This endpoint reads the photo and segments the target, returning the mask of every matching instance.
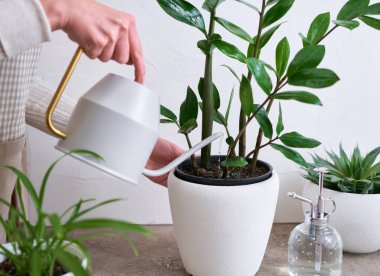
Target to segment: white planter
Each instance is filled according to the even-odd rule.
[[[344,251],[355,253],[368,253],[376,251],[380,249],[380,221],[379,217],[380,211],[380,194],[355,194],[339,192],[324,188],[324,197],[330,197],[334,199],[337,205],[336,210],[330,217],[329,221],[331,225],[337,229],[341,236],[343,241]],[[310,182],[307,182],[304,187],[303,195],[306,197],[314,200],[318,193],[318,186]],[[310,208],[305,205],[303,205],[304,211],[310,209]]]
[[[175,233],[181,257],[185,268],[188,273],[197,276],[252,276],[259,270],[266,248],[274,217],[279,187],[278,175],[274,172],[268,180],[254,184],[238,186],[213,186],[191,183],[177,178],[173,172],[170,174],[168,184],[170,204]]]
[[[73,245],[72,245],[68,247],[68,251],[69,251],[75,255],[82,260],[82,267],[86,269],[88,266],[88,261],[83,255],[79,249],[79,248]],[[7,243],[2,245],[11,252],[14,252],[14,249],[11,243]],[[5,262],[5,256],[0,254],[0,262],[1,264],[4,260]],[[76,276],[72,273],[70,272],[63,275],[61,276]],[[18,246],[16,249],[17,252],[18,248]]]

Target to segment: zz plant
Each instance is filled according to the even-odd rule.
[[[17,175],[16,191],[21,203],[22,208],[18,209],[0,198],[0,204],[4,204],[10,208],[10,214],[7,220],[0,216],[0,223],[6,234],[11,248],[0,245],[0,253],[11,266],[13,272],[2,270],[5,268],[0,266],[0,275],[41,276],[55,276],[55,269],[58,263],[67,272],[71,272],[78,276],[86,276],[91,275],[88,268],[82,267],[82,261],[69,249],[74,245],[87,260],[90,268],[90,255],[82,240],[101,235],[111,235],[112,232],[104,230],[114,230],[125,235],[128,239],[128,232],[135,232],[143,235],[150,236],[150,232],[142,227],[125,221],[105,218],[84,218],[85,215],[100,207],[121,200],[119,199],[112,199],[90,206],[86,206],[94,199],[81,200],[67,209],[63,214],[49,213],[43,210],[46,186],[51,172],[57,164],[66,154],[55,162],[47,169],[38,193],[26,175],[14,167],[7,167]],[[37,215],[37,221],[34,225],[28,220],[22,198],[21,185],[28,191]],[[95,158],[102,159],[98,154],[85,150],[75,150],[70,153],[81,154],[88,154]],[[100,229],[89,233],[72,236],[74,230],[88,230]],[[137,252],[131,242],[132,249]],[[22,226],[18,227],[20,221]]]
[[[205,37],[196,44],[205,56],[205,64],[204,75],[200,78],[198,88],[198,97],[192,88],[188,87],[186,97],[180,108],[179,118],[166,107],[161,106],[162,123],[172,123],[177,125],[180,133],[184,134],[190,147],[189,133],[197,127],[198,108],[202,113],[202,140],[212,134],[213,122],[223,125],[227,134],[226,142],[229,146],[226,159],[222,164],[225,168],[224,177],[228,176],[228,168],[244,167],[249,166],[250,172],[255,170],[260,150],[268,146],[280,152],[286,157],[303,166],[307,161],[293,148],[313,148],[319,146],[320,142],[296,132],[284,132],[282,107],[278,103],[279,115],[275,127],[268,115],[277,101],[292,100],[302,103],[322,106],[321,102],[317,95],[307,91],[304,87],[318,89],[329,87],[335,84],[340,78],[333,71],[319,66],[325,55],[324,39],[338,28],[355,29],[360,25],[359,21],[375,29],[380,29],[380,20],[372,16],[380,14],[380,3],[370,4],[368,0],[349,0],[340,10],[335,20],[331,20],[330,12],[319,14],[311,23],[306,35],[300,34],[303,46],[292,59],[288,37],[283,37],[277,44],[275,55],[275,65],[271,65],[259,57],[273,36],[284,23],[279,21],[291,10],[295,0],[256,0],[261,3],[260,8],[244,0],[228,0],[244,5],[255,13],[258,23],[255,37],[229,20],[217,16],[217,8],[226,0],[205,0],[202,7],[208,14],[209,19],[207,28],[202,14],[194,5],[184,0],[156,0],[162,9],[174,19],[198,29]],[[222,114],[220,110],[220,97],[218,89],[213,80],[212,70],[213,66],[213,53],[216,49],[234,61],[245,64],[248,70],[242,74],[236,73],[230,65],[224,65],[236,78],[239,88],[240,104],[239,132],[234,136],[229,130],[229,115],[234,91],[232,90],[226,112]],[[246,51],[240,50],[218,34],[216,27],[221,27],[247,43]],[[259,126],[254,148],[246,150],[246,129],[255,120]],[[210,166],[210,146],[202,149],[200,167],[206,169]],[[261,102],[256,101],[256,93],[251,86],[254,80],[265,95],[265,100]],[[302,88],[286,90],[288,85]],[[198,166],[193,157],[193,167]]]

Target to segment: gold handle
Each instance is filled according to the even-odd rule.
[[[80,47],[78,47],[60,83],[51,101],[47,110],[46,117],[46,122],[49,129],[56,135],[61,138],[66,138],[66,134],[54,126],[53,123],[52,116],[53,118],[53,113],[66,87],[80,58],[82,53],[83,53],[83,49]]]

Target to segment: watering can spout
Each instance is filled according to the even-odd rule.
[[[215,140],[223,136],[223,133],[219,132],[210,136],[199,143],[174,160],[170,163],[161,169],[155,170],[144,169],[143,172],[144,176],[154,177],[163,175],[169,172],[177,166],[187,159],[196,152],[205,146],[206,146]]]

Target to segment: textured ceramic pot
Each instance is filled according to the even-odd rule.
[[[380,249],[380,222],[379,218],[380,210],[380,194],[353,194],[340,192],[324,188],[324,197],[330,197],[334,199],[336,203],[336,210],[330,217],[329,222],[341,235],[343,242],[344,251],[354,253],[370,253]],[[307,182],[304,187],[303,196],[312,199],[316,197],[318,193],[318,186],[310,182]],[[310,209],[310,207],[303,205],[304,211]]]
[[[188,273],[195,276],[252,276],[257,272],[261,264],[267,245],[274,217],[279,187],[279,179],[275,171],[271,170],[267,179],[251,184],[246,182],[241,185],[226,186],[232,184],[224,180],[216,180],[210,185],[196,183],[183,180],[178,177],[174,171],[170,174],[168,184],[170,204],[175,233],[181,257],[185,268]]]
[[[82,260],[82,267],[86,269],[87,267],[88,269],[88,261],[83,255],[77,246],[73,245],[71,245],[66,249],[76,256]],[[7,244],[3,244],[4,248],[10,251],[10,252],[14,252],[15,251],[14,248],[11,243],[5,243]],[[75,276],[72,272],[68,272],[61,276]],[[0,254],[0,262],[1,264],[4,260],[5,262],[5,256]],[[18,247],[16,244],[16,252]],[[66,241],[65,244],[67,243]],[[1,252],[1,248],[0,250]]]

